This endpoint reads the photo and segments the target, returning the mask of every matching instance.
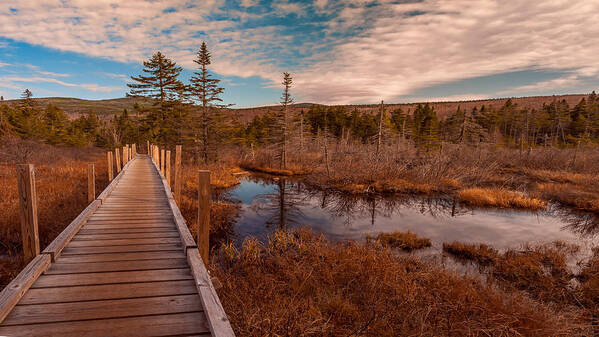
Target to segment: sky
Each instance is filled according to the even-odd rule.
[[[390,102],[450,101],[519,96],[588,93],[599,88],[599,1],[583,0],[404,0],[309,0],[303,1],[281,0],[268,1],[254,0],[126,0],[0,0],[0,94],[6,99],[17,98],[26,87],[37,97],[74,97],[88,99],[124,98],[131,76],[141,74],[143,61],[159,50],[183,67],[182,79],[186,81],[194,70],[193,58],[204,40],[212,54],[211,70],[225,89],[223,96],[225,103],[241,107],[275,104],[280,100],[282,72],[291,72],[294,81],[292,91],[295,101],[328,104],[348,104]]]

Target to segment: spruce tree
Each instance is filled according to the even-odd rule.
[[[182,70],[175,62],[167,58],[160,51],[152,55],[149,60],[143,62],[144,67],[143,72],[147,75],[131,76],[131,79],[136,82],[127,84],[131,91],[126,96],[133,97],[146,97],[154,100],[154,106],[158,108],[150,110],[144,120],[145,122],[144,130],[148,133],[149,138],[165,143],[172,139],[172,134],[176,132],[168,128],[174,123],[169,123],[177,116],[173,111],[175,106],[180,103],[178,93],[186,87],[178,78]]]
[[[201,151],[204,163],[208,163],[209,142],[208,135],[209,129],[213,128],[217,116],[209,116],[209,112],[224,106],[218,103],[223,101],[220,97],[224,90],[219,84],[220,80],[212,77],[207,67],[211,64],[211,55],[207,48],[206,43],[202,42],[201,46],[194,61],[198,65],[198,69],[190,79],[191,85],[191,92],[201,104],[202,108],[200,122],[200,126],[202,145]]]
[[[287,72],[283,72],[283,79],[282,83],[284,87],[280,102],[283,106],[281,114],[279,118],[281,137],[280,144],[281,148],[280,153],[280,168],[287,168],[287,126],[288,106],[293,103],[293,100],[290,93],[290,89],[292,84],[292,76]]]

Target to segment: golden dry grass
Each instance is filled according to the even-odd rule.
[[[430,239],[421,237],[410,231],[405,232],[381,233],[374,237],[367,236],[367,241],[371,241],[376,242],[385,246],[393,248],[397,248],[406,251],[411,251],[429,247],[432,245]]]
[[[577,186],[567,183],[539,183],[533,185],[532,189],[535,194],[545,199],[557,202],[563,205],[569,206],[577,209],[599,213],[599,190],[595,189],[591,184],[589,187],[583,186]]]
[[[440,265],[409,256],[398,256],[389,249],[376,245],[366,245],[355,242],[333,243],[306,230],[292,232],[275,232],[265,244],[253,239],[246,240],[242,248],[237,250],[233,245],[224,245],[213,259],[211,266],[212,275],[217,277],[224,286],[217,291],[237,335],[242,336],[511,336],[584,336],[590,333],[589,323],[583,310],[575,307],[550,305],[532,299],[519,291],[507,292],[488,285],[478,280],[446,271]]]
[[[22,248],[18,201],[18,193],[16,175],[16,164],[24,161],[35,165],[40,245],[42,250],[87,206],[87,162],[93,162],[95,166],[96,178],[96,193],[98,194],[107,186],[106,157],[103,151],[93,148],[78,149],[54,147],[46,145],[33,143],[20,143],[0,146],[0,151],[5,153],[7,161],[0,164],[0,208],[2,212],[0,219],[0,253],[5,256],[0,259],[0,285],[4,286],[24,267],[21,256]],[[20,158],[18,153],[13,153],[16,147],[27,147],[28,158]]]
[[[443,243],[443,251],[444,251],[458,258],[465,260],[469,260],[474,261],[481,265],[486,266],[491,264],[495,262],[499,255],[497,250],[487,245],[483,244],[474,245],[457,242],[450,243]]]
[[[538,210],[547,208],[545,202],[539,199],[525,196],[521,193],[498,188],[469,188],[458,191],[458,195],[460,202],[471,206],[480,207],[514,208],[534,210]]]

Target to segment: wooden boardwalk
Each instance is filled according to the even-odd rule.
[[[41,254],[32,261],[26,268],[0,295],[0,336],[151,336],[196,335],[233,336],[232,331],[195,244],[164,180],[149,156],[139,155],[132,160],[97,199]]]

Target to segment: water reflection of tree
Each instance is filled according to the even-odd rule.
[[[550,214],[557,216],[560,220],[566,224],[563,228],[581,236],[583,238],[593,239],[599,235],[599,219],[598,215],[593,213],[575,210],[563,207],[554,206],[549,210]]]
[[[320,199],[320,207],[326,210],[333,216],[339,218],[344,218],[343,222],[347,226],[351,225],[355,220],[362,218],[369,217],[373,226],[376,218],[380,216],[388,218],[395,216],[402,216],[402,211],[406,209],[417,209],[422,215],[430,215],[435,218],[444,217],[452,217],[462,215],[468,213],[469,211],[458,206],[454,198],[426,197],[413,197],[408,196],[400,197],[389,197],[371,196],[367,197],[347,194],[337,192],[313,190],[307,192],[311,197]]]
[[[302,196],[301,189],[298,184],[290,183],[283,177],[274,182],[276,188],[275,192],[260,195],[256,198],[256,202],[252,204],[252,209],[258,214],[264,214],[268,218],[265,222],[268,227],[275,226],[281,229],[288,228],[289,225],[298,225],[303,217],[303,214],[300,208],[306,205],[306,200]]]

